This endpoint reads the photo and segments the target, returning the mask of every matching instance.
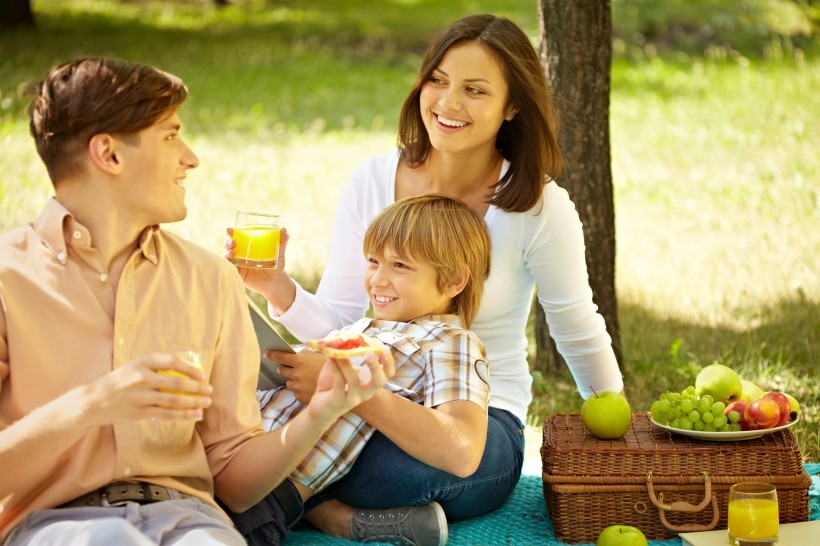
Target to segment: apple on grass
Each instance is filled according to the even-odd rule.
[[[622,395],[616,392],[608,391],[597,392],[593,390],[593,395],[584,401],[581,410],[581,419],[586,428],[596,437],[600,439],[617,439],[623,437],[627,431],[631,422],[632,413],[628,402]]]
[[[638,529],[634,527],[625,525],[614,525],[606,528],[601,532],[597,539],[596,546],[648,546],[648,542],[644,534]]]

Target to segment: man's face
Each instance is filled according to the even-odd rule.
[[[180,136],[181,120],[175,111],[173,114],[136,134],[134,144],[125,143],[120,148],[120,159],[123,163],[123,180],[129,212],[147,225],[179,221],[185,218],[187,211],[184,199],[185,195],[184,181],[186,177],[187,170],[198,166],[200,160]]]

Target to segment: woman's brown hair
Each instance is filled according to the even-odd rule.
[[[420,110],[420,91],[451,47],[475,41],[497,59],[505,76],[508,87],[508,103],[514,106],[518,113],[512,119],[503,123],[496,138],[496,146],[510,163],[509,170],[498,183],[496,192],[490,202],[505,211],[523,212],[532,208],[540,199],[546,181],[556,179],[564,166],[557,140],[558,123],[545,75],[538,56],[527,35],[516,25],[508,19],[488,14],[466,16],[449,25],[437,36],[427,50],[414,86],[404,103],[400,116],[398,142],[402,157],[412,168],[425,162],[431,150],[431,144]]]

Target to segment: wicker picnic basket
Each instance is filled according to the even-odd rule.
[[[727,528],[728,487],[739,482],[764,481],[777,486],[780,519],[782,523],[808,520],[808,491],[812,481],[804,470],[797,442],[789,430],[776,431],[754,439],[730,442],[697,440],[653,426],[647,413],[634,413],[631,426],[624,438],[617,440],[598,440],[585,429],[578,414],[549,415],[543,426],[542,462],[544,495],[557,540],[571,543],[594,542],[605,527],[618,524],[638,527],[650,541],[676,538],[679,532]]]

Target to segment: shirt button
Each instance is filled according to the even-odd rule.
[[[82,233],[78,230],[73,232],[73,238],[75,239],[79,239],[82,237]]]
[[[126,476],[130,476],[133,472],[132,468],[130,467],[126,467],[123,472]]]
[[[108,279],[108,275],[106,274],[101,274],[100,277],[100,281],[102,282],[106,282]]]
[[[66,258],[66,254],[64,252],[60,252],[57,256],[58,260],[63,263],[65,263]]]

